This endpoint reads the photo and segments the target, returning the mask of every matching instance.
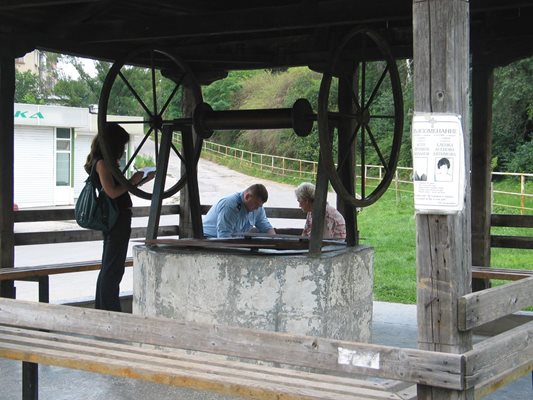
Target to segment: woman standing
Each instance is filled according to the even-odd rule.
[[[310,236],[312,225],[312,213],[315,196],[315,186],[310,183],[301,183],[295,191],[295,194],[300,207],[307,215],[305,225],[301,236]],[[346,228],[344,218],[340,212],[328,204],[326,204],[323,238],[332,239],[346,239]]]
[[[100,146],[100,140],[104,140],[118,165],[124,153],[126,145],[129,141],[129,134],[119,125],[115,123],[109,123],[104,132],[99,132],[92,141],[91,148],[84,167],[89,175],[95,167],[97,180],[94,185],[102,188],[106,195],[115,201],[119,210],[119,215],[116,223],[111,230],[103,233],[103,243],[102,266],[97,281],[95,301],[95,308],[113,311],[121,311],[119,296],[119,288],[125,269],[125,263],[131,231],[132,208],[132,202],[127,188],[119,183],[113,176],[110,170],[105,164]],[[143,176],[143,172],[136,172],[129,180],[134,185],[138,185]]]

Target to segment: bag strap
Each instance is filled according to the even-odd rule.
[[[98,178],[98,175],[96,171],[96,164],[98,161],[97,159],[96,162],[93,163],[90,174],[89,173],[89,178],[95,188],[96,188],[100,191],[102,188],[102,186]]]

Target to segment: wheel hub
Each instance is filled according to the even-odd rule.
[[[369,124],[370,120],[370,112],[367,110],[369,109],[365,109],[356,113],[356,121],[357,121],[359,125],[364,126]]]
[[[151,128],[158,130],[162,130],[163,123],[163,119],[162,117],[158,115],[153,115],[155,116],[152,116],[150,123]]]

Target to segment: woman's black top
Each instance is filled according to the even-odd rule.
[[[119,209],[128,209],[132,207],[132,201],[130,195],[128,191],[127,191],[115,199],[114,199]],[[98,181],[97,183],[100,188],[102,187],[98,174],[96,172],[96,174]],[[117,186],[119,183],[113,175],[113,177],[114,182]],[[95,160],[94,164],[95,166],[98,160]]]

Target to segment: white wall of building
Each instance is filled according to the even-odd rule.
[[[15,103],[14,121],[15,125],[14,146],[14,201],[20,207],[41,207],[65,205],[73,205],[86,180],[87,175],[83,167],[93,138],[97,132],[97,115],[90,114],[88,109],[71,107],[38,105]],[[71,180],[70,184],[66,186],[56,185],[57,166],[56,159],[58,148],[56,136],[58,128],[66,128],[71,130],[70,156]],[[138,136],[142,136],[142,127],[140,123],[126,127],[134,144],[139,142]],[[134,119],[138,121],[138,117],[116,117],[122,120]]]
[[[14,145],[14,201],[21,207],[28,207],[54,205],[54,198],[55,176],[53,167],[55,163],[54,156],[54,127],[35,127],[23,126],[15,128]]]

